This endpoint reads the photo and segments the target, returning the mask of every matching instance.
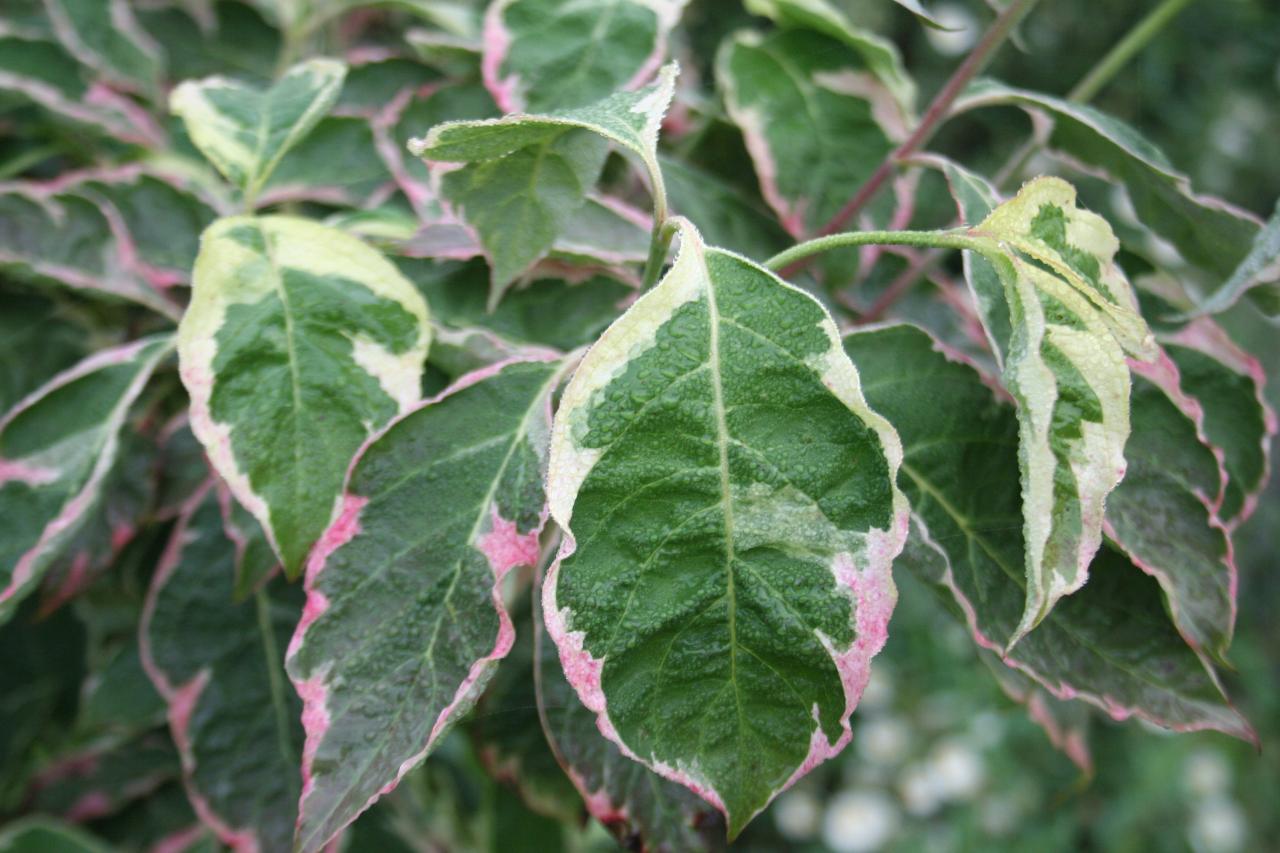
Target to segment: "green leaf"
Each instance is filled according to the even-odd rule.
[[[927,25],[933,28],[946,31],[952,30],[943,24],[935,17],[930,14],[919,0],[893,0],[900,6],[908,10],[920,20]]]
[[[768,256],[789,247],[794,241],[759,200],[739,187],[700,167],[664,155],[659,158],[669,194],[672,211],[697,223],[711,243],[748,256]]]
[[[91,295],[138,303],[175,320],[179,309],[150,282],[146,266],[142,264],[122,213],[109,199],[89,188],[60,189],[35,183],[15,182],[0,189],[0,267],[15,278],[39,284],[52,283]],[[157,283],[165,277],[155,276]]]
[[[914,114],[917,92],[915,83],[903,66],[901,54],[893,42],[874,33],[854,25],[843,11],[826,0],[747,0],[746,7],[752,13],[770,18],[783,27],[810,29],[843,42],[858,52],[867,67],[892,92],[906,120]]]
[[[1004,639],[1017,627],[1024,609],[1025,549],[1018,465],[1019,425],[1014,409],[999,399],[978,371],[939,352],[927,334],[911,326],[896,326],[849,334],[844,345],[864,374],[869,403],[898,426],[905,453],[899,480],[913,507],[912,533],[899,564],[922,576],[941,596],[959,608],[979,646],[1000,654],[1005,664],[1034,679],[1056,698],[1085,700],[1120,720],[1133,716],[1179,731],[1214,729],[1252,741],[1254,731],[1226,700],[1212,671],[1182,640],[1167,616],[1158,584],[1110,548],[1100,548],[1091,566],[1089,584],[1057,604],[1037,629],[1006,653]]]
[[[59,553],[46,567],[41,593],[41,616],[46,615],[82,593],[110,568],[123,551],[134,539],[152,507],[155,491],[154,472],[157,459],[157,448],[151,437],[140,433],[130,424],[120,431],[115,461],[100,487],[100,506],[90,514],[77,533],[62,546]]]
[[[1080,589],[1088,578],[1088,567],[1101,541],[1104,501],[1124,475],[1124,447],[1129,435],[1129,374],[1125,352],[1149,359],[1155,352],[1152,334],[1138,313],[1132,289],[1113,259],[1119,244],[1103,218],[1075,206],[1075,189],[1058,178],[1039,178],[1027,183],[1015,197],[996,208],[969,233],[997,241],[997,251],[988,255],[1004,286],[1011,324],[1009,341],[997,349],[1004,353],[1002,381],[1018,404],[1019,446],[1026,548],[1026,603],[1023,618],[1007,640],[1010,648],[1040,623],[1059,599]]]
[[[1233,342],[1221,327],[1206,317],[1162,338],[1166,352],[1177,366],[1182,390],[1199,404],[1203,412],[1203,429],[1211,445],[1221,452],[1228,479],[1217,512],[1229,529],[1233,530],[1250,517],[1269,478],[1271,442],[1277,432],[1277,416],[1263,392],[1267,377],[1263,365]]]
[[[560,371],[555,362],[511,362],[475,372],[395,421],[367,445],[352,465],[343,497],[343,510],[314,551],[307,570],[308,603],[289,647],[287,669],[304,704],[307,741],[303,759],[304,789],[296,843],[306,853],[319,849],[429,754],[449,727],[471,707],[514,640],[511,622],[500,596],[501,581],[512,568],[537,562],[539,534],[546,518],[543,482],[551,396]]]
[[[725,848],[723,818],[709,804],[682,785],[664,778],[628,757],[596,727],[596,715],[585,707],[566,678],[554,644],[548,640],[539,611],[531,624],[533,665],[539,670],[533,680],[535,691],[535,730],[549,742],[559,763],[561,778],[567,773],[591,815],[607,827],[621,845],[656,851],[717,851]]]
[[[476,705],[471,730],[477,756],[494,779],[515,790],[526,807],[535,813],[573,824],[580,823],[585,809],[582,799],[550,745],[541,723],[536,687],[539,678],[552,677],[559,671],[552,645],[546,670],[537,672],[535,624],[531,612],[531,596],[525,596],[512,611],[515,634],[514,644]],[[581,707],[560,673],[559,679],[564,688],[564,697]],[[589,725],[594,727],[594,717],[584,712]],[[618,757],[639,770],[639,765]]]
[[[413,281],[432,307],[433,317],[456,329],[480,327],[491,330],[511,342],[541,345],[566,352],[590,343],[620,314],[628,299],[635,294],[634,288],[606,276],[596,275],[576,284],[557,278],[536,278],[527,285],[513,289],[492,312],[487,311],[485,293],[487,273],[482,263],[400,262],[401,268]]]
[[[1156,578],[1165,592],[1172,621],[1190,646],[1224,661],[1232,636],[1235,618],[1236,571],[1230,540],[1216,512],[1227,475],[1203,431],[1203,408],[1182,391],[1177,366],[1164,354],[1151,365],[1135,363],[1130,418],[1132,429],[1125,451],[1126,475],[1107,500],[1104,529],[1111,540],[1141,569]]]
[[[85,70],[57,44],[39,35],[8,27],[0,20],[0,91],[19,95],[80,129],[89,129],[122,142],[148,146],[164,146],[166,136],[150,115],[130,99],[101,84],[92,82]]]
[[[109,81],[145,95],[156,95],[165,69],[162,50],[139,25],[127,0],[45,0],[44,4],[55,33],[67,51]]]
[[[52,562],[69,546],[100,506],[104,484],[116,460],[120,432],[129,409],[143,389],[159,361],[172,351],[173,336],[163,334],[94,354],[49,381],[0,419],[0,582],[0,623],[11,617],[15,604],[32,591]]]
[[[66,305],[47,294],[28,292],[4,286],[0,293],[6,309],[0,315],[0,411],[7,411],[25,396],[61,370],[68,368],[89,352],[86,339],[89,333],[89,326]]]
[[[179,776],[179,762],[173,747],[166,737],[150,733],[114,746],[96,746],[64,756],[41,770],[34,783],[29,806],[34,810],[55,815],[74,822],[94,820],[117,812],[131,802],[150,794],[163,783]]]
[[[570,681],[605,733],[626,754],[695,791],[726,813],[731,838],[781,790],[844,747],[850,736],[848,720],[868,676],[870,659],[882,646],[896,594],[888,569],[906,531],[906,501],[893,484],[900,446],[890,425],[864,405],[856,371],[840,350],[835,325],[817,301],[744,258],[705,246],[693,226],[683,223],[681,251],[667,276],[611,326],[582,360],[557,410],[548,483],[551,513],[566,535],[544,589],[544,613]]]
[[[648,81],[666,57],[669,34],[678,21],[687,0],[606,0],[585,4],[571,0],[497,0],[489,5],[484,22],[482,68],[485,84],[502,112],[542,112],[585,106],[620,90],[635,89]]]
[[[234,495],[260,521],[291,578],[300,571],[307,552],[335,513],[343,476],[355,451],[372,431],[419,400],[422,369],[430,338],[427,309],[419,293],[376,251],[343,232],[301,219],[273,217],[220,219],[205,232],[195,268],[193,299],[179,330],[180,371],[191,398],[191,425],[218,473],[228,482]]]
[[[1094,777],[1094,762],[1087,738],[1091,714],[1088,705],[1057,698],[1029,676],[1018,670],[1004,664],[996,653],[988,649],[980,649],[980,658],[1009,698],[1025,706],[1029,718],[1043,729],[1053,747],[1066,755],[1079,769],[1086,779]]]
[[[425,138],[410,141],[411,152],[428,160],[468,164],[444,173],[442,194],[477,232],[493,271],[490,307],[495,306],[510,283],[547,255],[581,210],[603,164],[606,150],[599,137],[617,144],[641,159],[647,169],[659,211],[665,210],[666,201],[656,149],[661,120],[674,92],[675,64],[666,66],[653,84],[636,92],[616,94],[590,106],[544,115],[517,114],[494,120],[448,122],[432,128]]]
[[[100,840],[80,829],[43,816],[32,816],[13,822],[0,831],[0,850],[4,853],[110,853],[111,848]]]
[[[310,201],[327,206],[359,208],[367,206],[376,194],[391,183],[392,177],[379,157],[374,132],[369,122],[361,118],[330,116],[321,119],[312,130],[291,149],[265,183],[258,200],[259,207],[286,202]]]
[[[1186,176],[1174,169],[1161,152],[1129,126],[1086,105],[1072,103],[1035,92],[1013,88],[989,79],[975,82],[955,104],[954,112],[996,105],[1015,105],[1049,115],[1053,122],[1047,145],[1075,161],[1105,173],[1114,183],[1124,187],[1142,224],[1172,244],[1187,262],[1206,271],[1216,281],[1226,281],[1249,252],[1260,227],[1251,215],[1218,200],[1195,195]]]
[[[1236,303],[1242,294],[1257,286],[1280,279],[1280,199],[1272,216],[1254,238],[1251,248],[1226,281],[1192,312],[1190,316],[1200,316],[1222,312]]]
[[[730,116],[742,130],[764,196],[788,232],[797,237],[818,232],[859,189],[906,131],[899,104],[854,51],[827,35],[804,30],[784,30],[764,36],[744,31],[725,41],[717,55],[716,74]]]
[[[215,487],[211,482],[193,497],[179,519],[153,579],[139,628],[141,657],[148,675],[167,703],[170,731],[178,749],[192,807],[223,842],[239,849],[289,850],[300,786],[297,770],[302,736],[297,697],[287,688],[281,652],[301,606],[301,592],[279,580],[241,604],[232,600],[235,548],[225,534]]]
[[[183,119],[192,141],[226,178],[241,189],[248,200],[254,199],[286,152],[310,132],[336,101],[346,72],[345,64],[331,59],[312,59],[295,66],[268,89],[262,90],[218,76],[181,83],[170,95],[170,111]]]

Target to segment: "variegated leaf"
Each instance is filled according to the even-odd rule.
[[[688,850],[713,851],[725,848],[723,818],[712,806],[685,787],[630,759],[597,729],[596,715],[585,707],[566,678],[555,646],[546,635],[539,608],[535,606],[535,617],[530,627],[533,632],[533,656],[536,718],[534,724],[540,736],[544,734],[560,764],[562,777],[566,772],[592,816],[606,826],[625,849],[639,849],[656,853],[677,853]]]
[[[891,91],[906,120],[914,114],[917,91],[916,84],[904,68],[901,54],[894,42],[855,25],[841,9],[827,0],[747,0],[746,5],[750,12],[768,17],[784,27],[809,29],[843,42],[859,54],[869,70]]]
[[[1080,589],[1088,578],[1088,567],[1101,541],[1105,499],[1124,475],[1124,447],[1129,435],[1129,375],[1126,352],[1148,360],[1155,354],[1154,338],[1139,314],[1131,287],[1113,259],[1119,244],[1103,218],[1075,206],[1075,189],[1058,178],[1037,178],[971,229],[969,233],[995,241],[999,250],[988,257],[1003,284],[1011,324],[1009,342],[997,345],[1004,353],[1003,382],[1018,403],[1027,584],[1024,616],[1006,641],[1011,647],[1039,623],[1059,599]]]
[[[785,30],[766,35],[742,31],[724,42],[717,56],[716,73],[731,118],[742,130],[764,196],[788,232],[797,237],[819,231],[858,190],[906,131],[899,104],[854,50],[825,34],[806,30]]]
[[[249,601],[235,603],[232,598],[235,567],[235,545],[226,535],[214,484],[210,482],[191,498],[178,521],[153,579],[139,627],[142,665],[168,705],[169,728],[179,751],[189,799],[199,818],[235,851],[289,852],[299,788],[298,767],[302,737],[297,697],[289,690],[283,669],[283,647],[301,608],[301,592],[279,579],[268,588],[260,588]]]
[[[336,101],[346,72],[345,65],[335,60],[313,59],[295,66],[269,88],[263,91],[219,76],[181,83],[170,95],[170,110],[182,118],[192,141],[226,178],[241,189],[248,200],[254,199],[286,152],[310,132]]]
[[[635,89],[647,82],[666,57],[669,34],[678,21],[687,0],[604,0],[587,4],[571,0],[497,0],[489,5],[484,19],[482,68],[485,84],[502,112],[541,112],[586,106],[617,91]]]
[[[1074,763],[1087,779],[1094,776],[1094,761],[1087,737],[1091,714],[1087,704],[1057,698],[1029,676],[1005,664],[996,653],[988,649],[980,648],[980,657],[1007,696],[1025,707],[1029,718],[1042,729],[1052,745]]]
[[[1215,729],[1252,741],[1254,731],[1226,700],[1212,670],[1182,641],[1165,611],[1158,584],[1109,547],[1101,547],[1092,563],[1090,581],[1077,593],[1062,600],[1016,647],[1006,652],[1004,639],[1015,630],[1024,608],[1025,544],[1018,468],[1019,424],[1013,408],[999,399],[981,373],[939,351],[927,334],[911,326],[896,326],[847,335],[844,346],[864,374],[869,403],[896,425],[902,436],[904,455],[899,482],[911,501],[914,516],[910,541],[899,563],[920,575],[960,610],[977,644],[1001,656],[1005,664],[1034,679],[1058,700],[1081,699],[1099,707],[1119,721],[1134,716],[1176,731]]]
[[[1275,210],[1265,225],[1255,236],[1248,254],[1243,258],[1227,280],[1191,313],[1197,316],[1222,312],[1236,303],[1241,295],[1265,282],[1275,282],[1280,280],[1280,199]]]
[[[165,736],[152,732],[116,745],[97,745],[60,757],[37,774],[29,798],[31,810],[52,814],[73,822],[90,821],[113,814],[133,801],[149,795],[163,783],[179,778],[178,756]]]
[[[0,19],[0,91],[16,94],[36,104],[61,120],[69,122],[79,130],[89,129],[127,143],[156,146],[165,145],[165,134],[148,112],[134,101],[100,82],[91,80],[83,67],[56,43],[38,33],[23,31]]]
[[[342,480],[353,454],[372,431],[417,402],[430,333],[426,306],[418,292],[376,251],[343,232],[305,220],[286,217],[220,219],[206,231],[195,267],[193,299],[178,332],[181,374],[191,398],[191,426],[237,499],[260,521],[290,576],[299,572],[307,553],[336,511]]]
[[[41,285],[51,283],[89,295],[138,303],[174,320],[179,314],[178,308],[158,290],[140,257],[123,215],[110,199],[87,188],[60,189],[57,185],[16,182],[0,186],[0,268],[17,278]]]
[[[526,361],[501,364],[469,375],[392,423],[360,452],[348,475],[341,514],[325,534],[307,565],[307,606],[288,649],[288,671],[304,704],[303,718],[307,733],[297,845],[306,853],[320,848],[427,756],[450,726],[469,710],[513,640],[512,624],[499,594],[499,583],[514,566],[534,564],[538,555],[538,537],[546,516],[543,484],[552,392],[561,370],[556,362]]]
[[[86,525],[101,503],[103,486],[116,460],[120,432],[130,407],[142,391],[159,361],[172,351],[173,336],[165,335],[145,339],[95,354],[56,376],[0,418],[0,622],[11,617],[15,604],[31,592],[50,565]]]
[[[1213,447],[1221,451],[1228,478],[1218,513],[1228,528],[1234,529],[1251,515],[1270,475],[1270,446],[1277,432],[1277,416],[1263,392],[1267,377],[1262,364],[1232,341],[1222,328],[1207,318],[1202,318],[1175,332],[1162,336],[1164,348],[1177,367],[1183,391],[1199,404],[1203,412],[1203,429]]]
[[[654,84],[635,92],[618,93],[589,106],[543,115],[517,114],[494,120],[448,122],[432,128],[426,137],[409,142],[412,153],[431,161],[466,164],[446,171],[441,181],[444,197],[476,231],[492,268],[491,308],[511,283],[547,254],[567,231],[596,181],[606,153],[603,137],[640,158],[649,175],[657,208],[665,210],[666,201],[656,149],[661,120],[674,92],[675,64],[663,68]]]
[[[1252,215],[1219,201],[1195,195],[1186,176],[1174,169],[1160,150],[1127,125],[1088,106],[1065,101],[1044,94],[1009,87],[990,79],[973,83],[953,107],[956,112],[997,105],[1015,105],[1050,116],[1052,123],[1048,146],[1092,170],[1100,170],[1128,193],[1141,224],[1171,243],[1189,263],[1208,272],[1218,282],[1226,281],[1248,254],[1260,226]]]
[[[627,755],[695,791],[725,813],[732,838],[785,787],[843,748],[850,738],[849,718],[869,675],[870,658],[881,648],[896,595],[889,568],[906,534],[906,500],[894,485],[900,446],[892,427],[864,404],[857,372],[840,350],[834,323],[816,301],[744,258],[705,245],[693,227],[683,222],[680,254],[665,278],[610,327],[582,361],[557,410],[548,486],[551,513],[566,535],[544,587],[544,614],[569,680],[606,735]]]
[[[1235,623],[1237,575],[1230,539],[1217,513],[1228,474],[1204,433],[1204,409],[1182,390],[1177,366],[1164,353],[1151,365],[1135,362],[1131,403],[1131,434],[1125,449],[1126,476],[1107,500],[1104,528],[1109,538],[1140,568],[1157,579],[1165,593],[1171,618],[1188,645],[1225,661]]]
[[[157,93],[164,68],[164,57],[160,48],[138,23],[128,0],[44,0],[45,8],[58,38],[68,52],[92,68],[103,78],[115,84],[149,96]]]

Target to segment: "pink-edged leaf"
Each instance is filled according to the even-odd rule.
[[[1249,740],[1256,738],[1251,727],[1226,699],[1212,669],[1184,642],[1166,612],[1160,586],[1118,552],[1103,546],[1090,565],[1090,580],[1079,592],[1062,600],[1037,629],[1006,654],[1001,639],[1018,621],[1022,612],[1024,543],[1018,465],[1018,426],[1013,408],[997,398],[977,371],[940,353],[927,333],[911,326],[894,326],[849,334],[844,344],[866,377],[869,402],[898,426],[905,450],[900,480],[913,505],[912,536],[900,562],[921,576],[960,611],[979,646],[999,654],[1005,664],[1030,677],[1057,699],[1082,699],[1120,720],[1135,716],[1176,731],[1213,729]]]
[[[851,738],[850,719],[886,635],[897,593],[889,569],[906,536],[907,501],[894,484],[901,448],[893,428],[864,402],[857,370],[841,350],[835,324],[817,301],[746,259],[705,245],[693,227],[683,222],[680,253],[668,274],[608,329],[579,365],[557,412],[548,485],[551,513],[566,536],[543,589],[544,614],[569,681],[604,733],[627,755],[698,794],[724,812],[732,838],[770,801],[812,768],[839,753]]]
[[[232,600],[236,546],[227,538],[214,483],[210,482],[187,501],[152,581],[140,624],[140,653],[145,670],[167,703],[169,727],[180,756],[188,798],[202,822],[238,853],[289,851],[296,812],[302,735],[299,703],[285,681],[282,651],[301,606],[301,592],[279,580],[241,604]]]
[[[1277,432],[1277,415],[1263,393],[1267,377],[1262,364],[1232,341],[1221,327],[1208,318],[1202,318],[1175,332],[1162,336],[1163,347],[1177,367],[1183,391],[1200,405],[1203,411],[1203,429],[1210,443],[1221,452],[1228,478],[1219,510],[1220,516],[1229,529],[1234,529],[1251,515],[1269,478],[1271,444]]]
[[[986,649],[980,649],[980,657],[1007,696],[1025,707],[1029,718],[1042,729],[1052,745],[1074,763],[1086,777],[1094,776],[1094,762],[1088,739],[1090,709],[1087,704],[1059,699],[1030,677],[1004,664],[996,653]]]
[[[130,407],[142,391],[160,360],[172,351],[173,337],[161,334],[95,354],[51,379],[0,419],[0,622],[11,616],[15,604],[33,590],[53,562],[66,550],[91,520],[101,504],[104,487],[116,463],[121,431]]]
[[[94,746],[72,755],[62,757],[38,772],[29,796],[30,806],[35,810],[57,815],[71,822],[89,821],[113,814],[132,801],[148,795],[163,783],[178,777],[179,767],[177,756],[167,738],[151,733],[117,745]]]
[[[1132,361],[1131,434],[1125,449],[1126,468],[1125,477],[1107,500],[1104,529],[1108,537],[1142,570],[1156,578],[1164,590],[1173,622],[1189,645],[1224,661],[1233,634],[1236,611],[1237,575],[1231,539],[1218,514],[1227,477],[1222,452],[1211,446],[1204,434],[1204,411],[1198,402],[1183,392],[1177,366],[1163,351],[1156,361],[1149,363]]]
[[[682,785],[667,779],[629,758],[597,728],[596,715],[585,707],[566,678],[555,646],[546,635],[539,608],[535,605],[532,645],[537,714],[547,741],[592,816],[603,823],[624,848],[671,853],[687,850],[711,851],[725,848],[723,817],[714,807]]]
[[[100,507],[90,514],[84,526],[49,565],[42,583],[40,614],[46,615],[79,595],[112,566],[123,550],[132,542],[151,511],[156,485],[153,475],[158,451],[153,438],[130,426],[121,431],[117,459],[102,487],[103,495]]]
[[[665,59],[669,34],[677,23],[687,0],[608,0],[586,4],[565,0],[499,0],[490,4],[484,19],[482,71],[485,83],[501,112],[536,112],[583,106],[620,90],[637,88],[651,78]]]
[[[426,757],[449,727],[470,709],[514,639],[512,625],[497,588],[511,568],[537,562],[539,534],[546,518],[543,481],[550,424],[550,397],[561,369],[555,361],[504,362],[470,374],[392,422],[361,449],[348,472],[341,514],[320,539],[306,568],[307,604],[288,650],[288,671],[304,704],[304,779],[296,841],[302,851],[318,850]]]
[[[158,270],[150,270],[140,257],[124,216],[110,199],[88,188],[55,182],[41,183],[23,181],[0,184],[0,267],[14,276],[40,284],[50,283],[82,292],[87,295],[125,300],[146,306],[175,321],[180,313],[176,305],[161,292],[158,285],[175,283]]]

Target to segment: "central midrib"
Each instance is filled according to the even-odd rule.
[[[717,436],[724,525],[727,620],[729,636],[730,668],[730,681],[733,685],[739,721],[739,738],[745,730],[736,672],[737,641],[736,636],[736,597],[734,573],[734,519],[728,460],[728,447],[730,439],[727,426],[720,366],[719,314],[714,288],[709,272],[704,261],[709,320],[709,358]]]

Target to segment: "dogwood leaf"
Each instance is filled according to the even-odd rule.
[[[139,257],[124,217],[110,199],[87,188],[56,189],[47,185],[17,182],[0,189],[0,266],[15,277],[41,284],[50,282],[88,295],[135,302],[176,320],[178,309],[156,289]]]
[[[148,112],[124,95],[99,82],[87,80],[82,66],[57,44],[39,34],[7,26],[5,21],[0,20],[0,91],[16,94],[31,101],[58,118],[71,123],[79,130],[90,129],[99,134],[137,145],[161,146],[165,144],[165,135]]]
[[[1195,316],[1219,313],[1231,307],[1246,292],[1264,282],[1280,279],[1280,199],[1275,210],[1265,225],[1256,235],[1249,251],[1225,282],[1203,303],[1191,313]]]
[[[282,650],[302,604],[299,590],[280,581],[256,592],[250,601],[232,601],[236,547],[226,535],[215,487],[210,482],[189,501],[178,521],[152,582],[140,623],[140,649],[144,668],[168,705],[168,723],[180,756],[192,808],[225,844],[239,850],[288,851],[299,789],[298,764],[302,734],[297,697],[289,690],[284,676]]]
[[[234,495],[260,521],[290,576],[299,572],[307,552],[334,514],[343,476],[354,452],[373,430],[418,401],[422,371],[430,336],[426,305],[416,290],[376,251],[341,231],[300,219],[275,216],[223,218],[206,230],[193,275],[193,298],[179,330],[180,372],[191,398],[191,426]]]
[[[768,17],[782,26],[809,29],[843,42],[856,51],[868,67],[892,93],[905,117],[910,117],[914,112],[917,93],[915,82],[905,70],[899,50],[893,42],[853,24],[844,12],[826,0],[747,0],[746,6],[752,13]]]
[[[360,452],[348,475],[341,514],[321,539],[307,567],[307,605],[288,649],[288,671],[304,704],[303,717],[307,732],[297,844],[303,852],[317,850],[425,758],[448,728],[472,706],[514,638],[511,622],[499,593],[500,582],[513,567],[537,562],[539,536],[546,514],[542,485],[550,423],[550,397],[560,370],[555,362],[516,362],[476,371],[392,423]]]
[[[425,138],[410,141],[411,152],[427,160],[467,164],[443,174],[442,193],[478,235],[492,269],[491,307],[495,306],[509,284],[550,251],[582,207],[599,174],[607,151],[600,137],[639,157],[649,175],[656,206],[665,211],[666,200],[655,148],[661,121],[674,92],[675,64],[663,68],[654,83],[638,91],[618,93],[589,106],[542,115],[515,114],[500,119],[448,122],[432,128]]]
[[[817,302],[746,259],[704,245],[696,230],[684,222],[679,256],[663,280],[608,329],[579,365],[557,411],[548,484],[551,513],[566,536],[544,587],[544,617],[570,681],[604,733],[626,753],[668,778],[686,785],[725,812],[731,838],[778,793],[849,742],[849,718],[868,676],[871,657],[882,647],[896,594],[888,568],[905,535],[906,501],[894,485],[899,446],[892,427],[864,404],[855,368],[841,353],[833,322]]]
[[[162,51],[135,19],[130,4],[124,0],[43,0],[56,35],[67,51],[111,82],[146,95],[154,94],[163,74],[164,60]]]
[[[51,379],[0,419],[0,623],[12,616],[14,606],[32,591],[52,562],[73,541],[99,507],[104,484],[114,465],[125,417],[161,359],[172,351],[173,336],[162,334],[94,354]]]
[[[1013,408],[1000,401],[978,371],[941,353],[926,333],[911,326],[895,326],[847,335],[844,345],[863,371],[869,403],[896,424],[903,438],[904,456],[899,482],[913,504],[912,535],[899,563],[917,573],[960,610],[977,644],[1000,655],[1005,664],[1034,679],[1057,698],[1085,700],[1120,720],[1135,716],[1176,731],[1215,729],[1252,741],[1253,730],[1226,700],[1211,669],[1183,642],[1166,614],[1158,584],[1109,547],[1100,548],[1092,564],[1089,584],[1063,600],[1013,649],[1006,651],[1003,639],[1016,628],[1024,608],[1024,536],[1018,466],[1020,426]]]
[[[285,153],[305,136],[329,110],[338,97],[346,70],[342,62],[326,59],[312,59],[295,66],[269,88],[262,90],[219,76],[183,82],[170,95],[170,110],[183,119],[192,141],[225,177],[243,191],[248,200],[255,197]]]
[[[585,106],[620,90],[636,89],[649,80],[665,58],[669,36],[688,0],[607,0],[585,4],[571,0],[497,0],[489,5],[484,19],[482,69],[485,84],[502,112],[540,112]]]
[[[1058,178],[1039,178],[1027,183],[1016,196],[995,209],[970,232],[997,240],[999,251],[987,256],[1003,283],[1011,324],[1009,341],[998,346],[1004,353],[1003,382],[1018,403],[1027,584],[1024,616],[1008,640],[1010,647],[1036,626],[1060,598],[1078,590],[1087,581],[1089,564],[1101,541],[1104,501],[1124,474],[1124,446],[1129,434],[1129,375],[1125,352],[1149,359],[1154,355],[1154,339],[1138,312],[1131,288],[1113,259],[1119,244],[1104,219],[1075,206],[1075,189]],[[987,322],[989,335],[998,331]]]
[[[905,131],[898,103],[855,52],[827,35],[805,30],[785,30],[766,35],[743,31],[725,41],[717,56],[716,73],[731,118],[742,130],[764,196],[787,231],[796,237],[820,230],[858,190]]]
[[[539,734],[544,734],[564,770],[581,796],[590,814],[606,826],[622,846],[664,853],[691,850],[715,851],[724,848],[724,819],[714,808],[687,788],[630,759],[597,729],[596,714],[586,708],[565,676],[554,644],[547,638],[539,611],[533,621],[533,664],[538,670],[533,682],[536,690],[535,709],[540,720],[533,722]]]
[[[1235,623],[1236,570],[1228,535],[1217,514],[1227,474],[1203,432],[1203,408],[1183,392],[1176,366],[1165,354],[1151,365],[1135,363],[1130,418],[1132,431],[1125,450],[1126,474],[1106,503],[1105,532],[1139,568],[1156,578],[1165,592],[1172,620],[1189,645],[1224,661]]]
[[[1211,445],[1221,451],[1228,478],[1217,514],[1232,530],[1251,515],[1270,473],[1270,444],[1277,431],[1277,416],[1262,392],[1267,378],[1264,368],[1258,360],[1238,347],[1217,324],[1205,317],[1163,337],[1165,350],[1177,367],[1182,390],[1200,404],[1203,414],[1203,429]]]
[[[1129,126],[1086,105],[1072,103],[1035,92],[1013,88],[992,80],[979,80],[954,105],[955,112],[996,105],[1014,105],[1047,115],[1053,120],[1048,139],[1049,147],[1094,170],[1100,170],[1128,193],[1140,222],[1147,228],[1170,242],[1189,263],[1206,271],[1219,282],[1226,281],[1249,253],[1260,227],[1253,217],[1219,200],[1196,196],[1187,177],[1173,168],[1161,151]]]

